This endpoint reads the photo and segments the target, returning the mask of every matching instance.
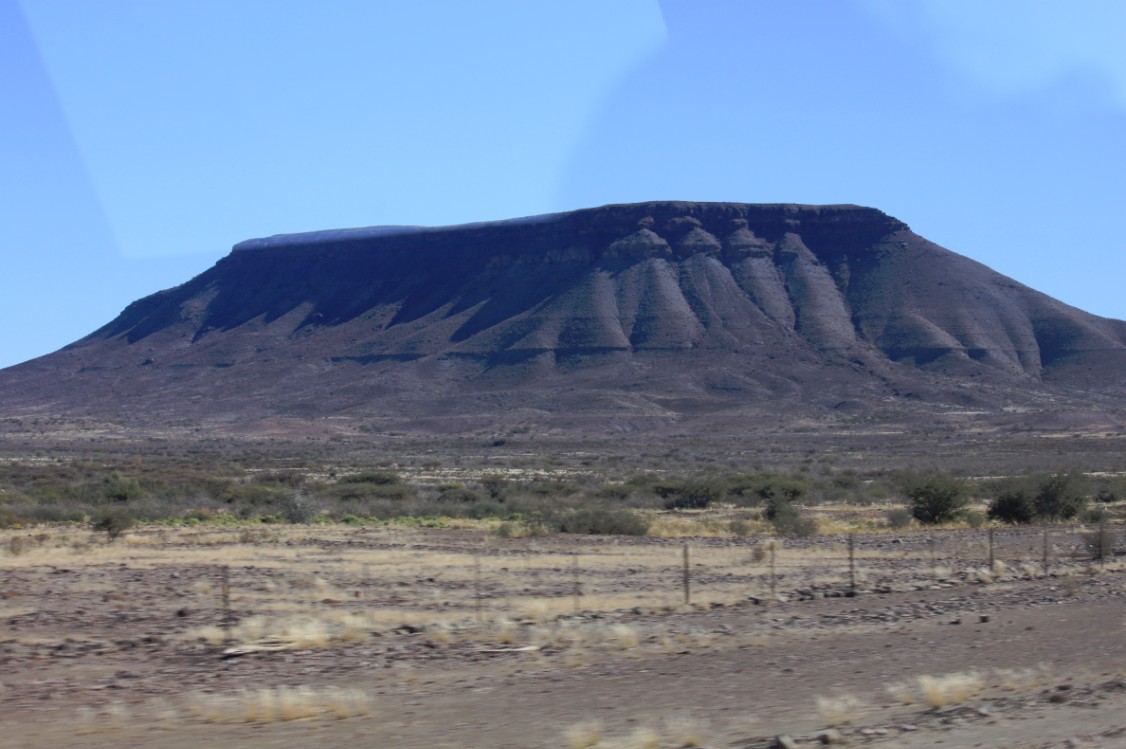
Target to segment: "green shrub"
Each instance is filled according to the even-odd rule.
[[[808,537],[816,535],[817,529],[816,521],[812,518],[804,517],[797,508],[787,498],[775,497],[768,502],[764,515],[771,523],[776,533],[783,536],[796,537]]]
[[[912,516],[922,524],[937,524],[954,521],[960,517],[968,503],[963,482],[944,473],[927,473],[925,474],[911,474],[904,478],[902,489],[909,502],[909,506]]]
[[[988,512],[990,518],[1010,523],[1029,523],[1035,520],[1059,521],[1073,519],[1080,515],[1086,506],[1086,499],[1082,493],[1083,478],[1077,474],[1060,472],[1055,474],[1007,480],[997,485],[1001,492],[990,504]]]
[[[578,486],[570,482],[558,480],[551,481],[534,481],[523,484],[519,487],[521,492],[528,495],[544,497],[557,497],[572,496],[577,494],[582,490]]]
[[[1035,511],[1032,500],[1028,496],[1025,491],[1017,489],[1003,493],[992,500],[987,510],[988,518],[1002,522],[1016,524],[1030,523],[1035,517]]]
[[[501,497],[510,484],[509,480],[503,476],[494,474],[490,474],[482,477],[478,482],[481,487],[487,492],[490,498],[497,499]]]
[[[327,489],[325,493],[328,497],[342,501],[364,501],[376,499],[404,500],[414,496],[414,489],[408,485],[399,483],[378,483],[348,482],[338,484]]]
[[[115,507],[100,509],[92,519],[91,526],[93,530],[106,533],[109,540],[114,542],[124,532],[136,525],[137,519],[132,510],[126,508]]]
[[[102,478],[99,489],[99,493],[104,500],[116,502],[125,502],[141,498],[145,495],[138,481],[133,478],[126,478],[117,473],[113,473]]]
[[[284,470],[264,471],[256,474],[251,478],[255,483],[266,484],[280,484],[295,488],[302,486],[306,481],[306,476],[303,472],[293,469],[282,469]]]
[[[390,485],[401,484],[402,480],[401,476],[395,472],[382,470],[365,471],[345,476],[338,479],[337,484],[359,484]]]
[[[632,487],[624,484],[604,484],[593,493],[596,498],[617,501],[621,501],[627,499],[633,492]]]
[[[1041,479],[1032,502],[1037,517],[1052,520],[1063,520],[1075,518],[1084,507],[1087,500],[1079,493],[1078,478],[1075,474],[1060,472]]]
[[[670,491],[666,504],[667,509],[703,509],[723,498],[726,492],[721,483],[715,481],[701,480],[690,480],[683,483]],[[665,490],[672,489],[666,486]]]
[[[730,477],[727,482],[727,494],[730,499],[741,505],[756,505],[777,497],[793,502],[807,495],[811,488],[810,482],[803,478],[768,472],[749,474],[742,474]]]
[[[443,489],[437,498],[438,501],[452,503],[472,503],[479,502],[482,498],[478,493],[460,485],[452,485]]]
[[[281,517],[288,523],[297,524],[311,523],[317,515],[318,509],[314,500],[305,492],[299,490],[292,493],[282,500],[279,507]]]
[[[1079,517],[1080,521],[1086,524],[1096,524],[1106,522],[1109,518],[1109,514],[1102,506],[1083,510]]]
[[[556,519],[556,526],[560,532],[572,534],[644,536],[648,530],[648,522],[637,514],[623,509],[591,508],[580,508],[560,513]]]

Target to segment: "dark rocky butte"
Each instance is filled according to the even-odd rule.
[[[1116,411],[1126,390],[1126,323],[1085,314],[928,241],[891,216],[864,207],[655,202],[611,206],[532,218],[443,228],[387,227],[280,236],[242,242],[212,268],[184,284],[132,303],[111,323],[57,352],[0,372],[5,414],[105,417],[152,424],[335,417],[343,423],[433,431],[461,431],[529,425],[573,430],[673,429],[689,432],[800,420],[871,419],[877,414],[925,419],[952,413],[1064,412],[1071,408]]]

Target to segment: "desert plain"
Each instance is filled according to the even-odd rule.
[[[793,536],[777,533],[755,508],[720,501],[700,509],[644,504],[627,508],[649,524],[645,535],[560,533],[504,518],[417,516],[260,522],[201,511],[172,521],[133,524],[112,536],[87,522],[15,523],[0,532],[0,697],[5,717],[0,747],[366,746],[377,747],[746,747],[839,745],[887,747],[1115,747],[1126,741],[1126,655],[1117,503],[1106,503],[1101,523],[889,525],[903,497],[880,490],[872,454],[825,456],[775,440],[771,457],[654,445],[532,446],[527,436],[473,440],[457,449],[425,440],[326,439],[133,441],[83,431],[43,439],[9,429],[2,458],[11,477],[30,466],[169,466],[183,462],[244,472],[244,485],[301,474],[311,481],[377,468],[418,487],[458,485],[481,493],[501,475],[514,487],[612,485],[629,475],[716,474],[765,461],[795,475],[851,475],[847,497],[797,502],[817,531]],[[1108,436],[1068,438],[1067,462],[1089,468],[1112,461],[1117,448]],[[1036,465],[1044,446],[1031,443],[994,460],[1006,472]],[[935,450],[930,459],[944,465],[964,454],[967,467],[985,456],[962,445]],[[899,462],[913,465],[922,459],[902,444]]]

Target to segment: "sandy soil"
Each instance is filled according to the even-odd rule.
[[[213,601],[223,585],[216,565],[201,563],[182,549],[167,558],[123,546],[85,556],[25,553],[0,559],[0,673],[4,747],[273,747],[310,745],[324,747],[768,747],[783,733],[804,745],[818,744],[817,733],[834,723],[843,744],[888,747],[1114,747],[1126,745],[1126,647],[1122,634],[1126,571],[1072,566],[1047,577],[1030,574],[1002,577],[988,584],[967,579],[889,588],[864,585],[855,597],[822,597],[767,603],[743,599],[683,606],[612,609],[556,619],[473,623],[471,610],[466,626],[394,626],[394,618],[369,619],[366,631],[317,643],[262,639],[237,643],[236,656],[198,634],[217,619]],[[334,542],[318,546],[313,539],[295,564],[316,565],[338,595],[349,586],[332,571]],[[411,553],[450,553],[465,539],[455,531],[412,535]],[[313,589],[302,604],[336,612],[345,602]],[[394,600],[384,591],[356,591],[357,600],[393,609]],[[948,693],[928,699],[918,677],[944,677]],[[234,595],[232,617],[246,618],[251,595]],[[203,549],[219,560],[226,551]],[[252,542],[239,549],[258,553]]]

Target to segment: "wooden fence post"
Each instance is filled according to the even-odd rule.
[[[221,625],[224,637],[224,648],[228,649],[232,647],[232,628],[233,622],[231,612],[231,598],[230,575],[229,566],[225,565],[221,568],[221,586],[220,590],[222,613],[222,618]]]
[[[849,580],[849,588],[851,593],[855,594],[856,588],[855,561],[855,535],[850,533],[848,537]]]
[[[579,580],[579,572],[578,555],[572,554],[573,607],[575,616],[579,616],[581,608],[580,603],[582,593]]]
[[[482,620],[481,574],[481,567],[480,556],[475,554],[474,557],[474,588],[475,610],[475,618],[479,624]]]
[[[772,539],[769,543],[769,559],[771,600],[777,600],[776,559],[776,541]]]
[[[989,571],[991,575],[995,567],[994,529],[991,526],[988,530],[988,543],[989,565]]]
[[[690,605],[691,600],[690,595],[690,569],[689,548],[686,542],[683,546],[683,583],[684,601],[686,605]]]

